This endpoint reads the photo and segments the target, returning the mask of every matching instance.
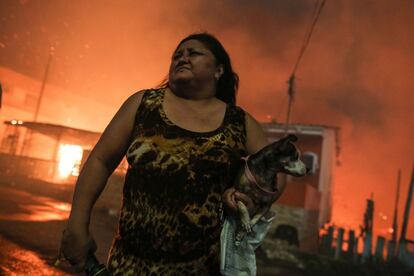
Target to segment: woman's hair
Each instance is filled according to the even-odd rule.
[[[202,33],[198,33],[192,34],[183,39],[178,45],[177,48],[185,42],[191,40],[196,40],[200,42],[212,52],[216,59],[217,65],[222,64],[224,70],[223,74],[218,81],[217,88],[216,97],[221,100],[231,105],[235,105],[236,101],[236,95],[239,83],[239,79],[237,74],[233,71],[230,58],[228,54],[222,45],[217,38],[210,34],[204,32]],[[168,86],[168,81],[163,84]]]

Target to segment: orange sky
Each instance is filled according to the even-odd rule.
[[[310,21],[315,1],[260,0],[194,1],[45,1],[0,1],[0,64],[37,78],[41,78],[47,59],[49,45],[53,45],[56,49],[50,72],[50,81],[73,93],[86,96],[117,108],[132,92],[159,84],[167,72],[170,56],[178,41],[188,34],[197,31],[209,31],[220,39],[230,54],[235,68],[241,80],[237,103],[263,122],[270,116],[282,122],[286,111],[286,84]],[[400,215],[402,215],[414,156],[413,104],[414,72],[414,36],[410,35],[414,27],[414,2],[409,0],[388,1],[328,0],[297,74],[297,92],[293,112],[293,122],[333,125],[341,127],[341,166],[337,167],[334,191],[333,221],[337,224],[354,227],[361,223],[366,200],[373,192],[376,204],[375,225],[380,233],[390,226],[394,203],[397,169],[402,168]],[[410,238],[414,240],[414,218],[410,225]],[[379,212],[388,216],[388,221],[380,220]],[[104,125],[90,127],[95,130],[103,130]]]

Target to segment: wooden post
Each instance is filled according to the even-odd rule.
[[[347,256],[351,261],[353,258],[353,254],[354,256],[355,251],[357,251],[355,247],[355,232],[354,230],[350,230],[348,233],[348,243]]]
[[[325,255],[331,255],[332,246],[333,228],[332,226],[329,226],[326,233],[321,236],[320,247],[320,254]]]
[[[364,245],[362,255],[362,262],[364,263],[370,260],[372,252],[372,233],[366,233],[365,236],[364,241]]]
[[[373,197],[371,194],[371,199],[367,199],[367,205],[366,210],[364,216],[364,245],[362,255],[362,261],[363,263],[371,259],[372,251],[372,238],[373,222],[374,204]]]
[[[355,248],[353,254],[352,262],[355,264],[357,264],[359,262],[359,258],[360,256],[358,250],[359,239],[357,236],[355,239]]]
[[[377,239],[375,254],[375,261],[377,261],[378,262],[383,260],[383,253],[384,249],[385,239],[384,237],[378,236]]]
[[[327,241],[328,239],[328,234],[324,234],[321,236],[321,240],[319,246],[319,250],[320,254],[325,255],[327,255],[327,253],[329,250],[329,246]]]
[[[389,262],[393,260],[395,258],[396,244],[394,241],[390,240],[387,245],[387,262]]]
[[[333,226],[329,226],[328,231],[327,243],[329,246],[327,249],[329,250],[327,251],[330,256],[334,255],[333,254],[333,249],[332,245],[333,241],[334,228]]]
[[[343,228],[339,228],[338,230],[336,242],[335,256],[335,259],[339,259],[341,256],[342,250],[343,238],[344,234],[344,230]]]
[[[407,255],[407,242],[404,240],[400,240],[399,244],[398,245],[398,254],[397,256],[399,261],[403,262],[401,263],[406,263]]]

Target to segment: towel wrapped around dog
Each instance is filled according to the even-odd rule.
[[[220,271],[224,276],[249,276],[256,275],[256,260],[255,251],[259,245],[260,245],[267,233],[275,216],[268,219],[262,217],[253,227],[251,233],[247,234],[238,247],[235,244],[235,235],[237,227],[237,222],[235,216],[227,216],[224,221],[223,227],[221,233]]]

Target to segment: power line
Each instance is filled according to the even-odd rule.
[[[299,55],[291,75],[294,75],[306,50],[312,36],[314,29],[319,18],[322,10],[325,4],[326,0],[322,0],[319,5],[319,0],[317,0],[315,5],[313,22],[311,24],[309,32],[308,30],[308,35],[306,36],[304,41]],[[315,13],[315,9],[316,11],[317,9],[316,14]]]
[[[287,134],[292,108],[295,91],[294,87],[295,83],[296,76],[295,75],[298,68],[301,60],[308,46],[314,30],[317,22],[320,16],[322,10],[325,4],[326,0],[321,1],[317,0],[314,7],[313,14],[313,20],[308,31],[308,33],[304,40],[298,57],[296,61],[295,65],[288,81],[288,92],[289,98],[288,107],[285,125],[285,134]]]

